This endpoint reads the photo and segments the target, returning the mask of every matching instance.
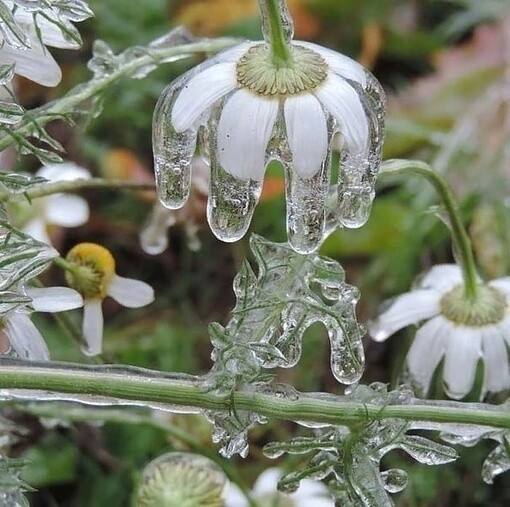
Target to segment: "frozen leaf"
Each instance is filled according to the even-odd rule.
[[[412,435],[407,435],[399,447],[419,462],[429,465],[436,465],[449,463],[456,460],[458,458],[458,454],[456,450],[448,446],[446,446],[420,436]]]
[[[485,460],[482,467],[482,479],[488,484],[493,484],[494,478],[499,475],[509,470],[510,470],[510,444],[506,434],[503,438],[503,442],[494,449]]]

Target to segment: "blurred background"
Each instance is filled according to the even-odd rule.
[[[289,0],[297,39],[310,40],[345,53],[371,69],[388,93],[388,120],[384,158],[417,158],[427,161],[444,174],[454,190],[471,233],[481,273],[488,278],[509,275],[510,251],[508,181],[510,177],[510,9],[507,0]],[[207,324],[213,321],[226,322],[234,302],[232,280],[248,250],[247,239],[229,246],[215,239],[205,225],[205,197],[199,182],[186,211],[173,218],[174,225],[168,231],[168,247],[162,254],[151,256],[140,247],[139,235],[156,201],[152,192],[84,191],[92,212],[89,222],[80,228],[50,230],[55,245],[63,255],[78,242],[93,241],[108,247],[117,259],[117,273],[149,282],[156,290],[156,303],[140,310],[128,310],[106,300],[104,352],[100,362],[123,363],[162,370],[202,374],[211,367]],[[140,470],[153,458],[171,449],[190,449],[190,442],[177,437],[178,430],[186,432],[208,452],[215,454],[207,422],[199,417],[138,412],[131,420],[114,410],[106,414],[59,407],[64,424],[53,416],[51,406],[3,410],[23,431],[10,454],[32,460],[23,477],[38,490],[29,496],[33,506],[128,506]],[[362,295],[357,311],[360,323],[374,317],[382,301],[409,289],[414,277],[433,264],[452,261],[450,240],[433,190],[422,179],[393,180],[381,177],[371,219],[362,229],[335,231],[320,252],[339,261],[345,268],[348,282],[359,287]],[[64,79],[57,89],[47,89],[21,79],[16,83],[21,103],[29,109],[61,95],[92,75],[85,64],[91,58],[93,40],[102,39],[116,52],[147,43],[181,24],[198,37],[230,36],[261,39],[256,0],[146,0],[137,3],[120,0],[88,0],[96,17],[78,26],[85,42],[81,51],[51,51],[63,66]],[[152,111],[160,93],[172,79],[199,62],[200,58],[165,65],[142,80],[123,81],[102,95],[100,114],[79,117],[75,126],[53,121],[47,129],[67,149],[67,156],[97,176],[152,181],[151,127]],[[410,474],[409,487],[395,498],[398,506],[510,506],[510,479],[506,473],[491,488],[483,483],[479,472],[492,444],[460,450],[462,457],[454,466],[420,467],[396,452],[385,458],[385,468],[401,466]],[[329,373],[329,347],[324,330],[316,325],[307,332],[301,364],[278,375],[301,390],[340,393],[342,388]],[[279,167],[270,167],[251,231],[274,241],[285,241],[284,185]],[[363,380],[396,383],[412,334],[404,332],[379,345],[366,339],[367,368]],[[249,486],[262,470],[275,464],[262,456],[261,446],[269,440],[284,440],[301,429],[280,421],[255,429],[249,458],[224,464]],[[77,345],[53,319],[34,317],[45,336],[54,359],[86,362]],[[34,158],[12,158],[16,171],[36,171],[40,165]],[[54,269],[45,275],[45,284],[63,283],[62,273]],[[300,466],[296,457],[277,464],[290,469]],[[444,397],[439,385],[433,395]]]

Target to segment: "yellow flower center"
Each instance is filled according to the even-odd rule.
[[[66,273],[66,279],[68,284],[82,295],[84,299],[104,299],[107,294],[107,290],[112,278],[115,273],[115,261],[109,250],[102,246],[94,243],[80,243],[71,249],[67,254],[66,259],[72,266]]]

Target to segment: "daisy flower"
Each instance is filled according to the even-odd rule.
[[[263,13],[266,41],[244,43],[220,54],[183,75],[163,92],[155,109],[153,127],[153,145],[158,194],[162,204],[171,209],[181,208],[188,196],[190,187],[190,167],[197,139],[203,154],[211,163],[211,180],[207,216],[211,230],[220,239],[229,242],[238,240],[246,233],[261,192],[266,167],[270,160],[279,160],[283,165],[287,182],[287,230],[290,243],[299,252],[307,253],[316,249],[326,233],[328,220],[336,226],[359,227],[366,222],[374,193],[375,177],[378,169],[383,131],[384,97],[381,87],[370,73],[350,58],[312,43],[291,40],[292,29],[286,36],[283,60],[275,57],[271,31],[275,25],[267,19],[265,4],[276,1],[260,2]],[[334,192],[331,188],[331,153],[334,142],[341,146],[341,163],[336,205],[330,214],[326,204]],[[290,20],[282,3],[281,27],[289,27]]]
[[[72,289],[64,287],[57,287],[39,288],[25,287],[23,291],[31,300],[30,309],[24,306],[17,307],[0,316],[0,331],[7,339],[11,347],[21,359],[40,361],[49,360],[50,355],[43,337],[37,328],[30,319],[29,315],[30,311],[48,312],[53,313],[75,309],[83,305],[83,300],[79,293]]]
[[[80,47],[81,41],[77,30],[68,20],[81,21],[91,16],[92,13],[85,2],[79,0],[71,2],[63,9],[51,6],[50,2],[24,2],[4,0],[0,10],[1,24],[0,28],[3,38],[3,43],[0,49],[0,65],[14,65],[14,72],[44,86],[56,86],[60,81],[62,76],[60,68],[45,46],[67,49],[76,49]]]
[[[89,217],[89,208],[86,200],[76,195],[64,194],[54,194],[49,196],[39,198],[33,202],[33,206],[35,213],[33,217],[23,226],[22,230],[27,234],[40,241],[51,244],[51,240],[48,234],[48,226],[55,225],[62,227],[77,227],[86,223]],[[87,170],[71,162],[44,166],[35,174],[52,182],[59,181],[69,181],[81,179],[90,179],[91,175]]]
[[[69,285],[75,289],[84,297],[84,312],[82,326],[82,332],[86,345],[84,353],[91,356],[100,354],[102,349],[103,323],[102,302],[108,295],[125,307],[133,308],[145,306],[154,300],[154,292],[151,286],[144,282],[119,276],[115,272],[115,261],[109,250],[97,244],[91,243],[80,243],[71,249],[66,256],[66,278]]]
[[[510,372],[508,350],[510,343],[510,277],[497,279],[484,284],[480,280],[477,290],[478,297],[473,300],[466,298],[461,268],[454,264],[436,265],[421,279],[413,290],[397,297],[387,309],[373,322],[369,324],[369,331],[374,340],[383,341],[400,329],[417,323],[419,327],[406,359],[408,369],[418,387],[425,395],[429,389],[433,374],[443,359],[443,379],[446,392],[450,398],[460,399],[466,396],[473,388],[478,362],[483,361],[483,383],[480,395],[481,400],[488,393],[498,393],[510,387]]]
[[[258,478],[254,485],[251,496],[258,506],[263,507],[334,507],[335,503],[329,494],[327,489],[322,483],[306,479],[302,480],[298,489],[293,493],[289,495],[278,492],[277,487],[278,482],[282,475],[282,471],[277,468],[271,468],[264,471]],[[231,483],[226,492],[225,507],[249,507],[249,503],[238,487]]]

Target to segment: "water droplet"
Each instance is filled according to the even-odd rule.
[[[402,491],[406,487],[408,480],[407,474],[404,470],[396,469],[390,469],[381,473],[381,478],[383,482],[384,487],[388,492],[393,493],[398,493]]]

